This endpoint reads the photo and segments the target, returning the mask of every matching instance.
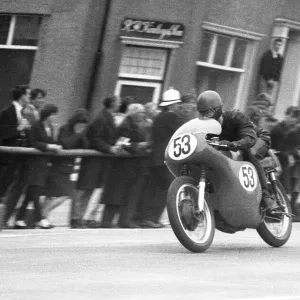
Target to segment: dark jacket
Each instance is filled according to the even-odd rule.
[[[262,128],[257,126],[254,124],[255,129],[257,137],[258,138],[264,140],[267,145],[269,149],[271,146],[271,140],[270,133],[266,130]]]
[[[139,148],[138,144],[142,142],[146,142],[151,130],[151,124],[148,122],[139,126],[135,123],[131,117],[126,117],[118,129],[117,133],[119,137],[126,137],[130,139],[131,146],[126,149],[129,153],[134,154],[143,154],[145,149],[143,149]]]
[[[59,131],[58,138],[58,143],[65,149],[88,149],[89,144],[85,133],[80,134],[74,133],[74,126],[77,122],[76,115],[68,121],[68,123],[62,126]],[[73,171],[74,157],[61,157],[56,159],[54,167],[58,170],[66,174],[71,174]]]
[[[17,130],[18,124],[17,114],[16,111],[15,106],[12,104],[0,112],[0,144],[4,146],[20,146],[20,140],[21,136],[20,131]]]
[[[132,203],[141,196],[141,192],[137,192],[142,189],[140,180],[145,172],[148,164],[147,156],[136,156],[146,154],[144,149],[140,149],[137,143],[145,142],[148,134],[147,130],[150,130],[145,123],[138,126],[131,117],[127,117],[122,123],[118,129],[118,136],[122,137],[126,137],[130,139],[131,146],[124,149],[133,155],[126,157],[120,157],[116,160],[112,161],[107,183],[102,195],[102,203],[104,204],[123,205],[128,203]]]
[[[266,80],[267,80],[271,79],[275,81],[279,81],[280,78],[283,61],[283,57],[279,54],[276,58],[273,58],[271,50],[267,50],[269,51],[265,52],[261,59],[259,71],[259,74]]]
[[[27,174],[26,180],[28,185],[44,186],[48,177],[52,163],[51,162],[51,152],[49,152],[49,156],[44,156],[38,155],[31,158],[26,162]],[[46,131],[42,122],[38,121],[31,128],[28,134],[29,140],[29,146],[33,147],[41,151],[46,152],[47,150],[47,144],[54,144],[55,142],[53,135],[53,128],[51,131],[51,136],[47,136]]]
[[[89,127],[87,134],[88,139],[90,144],[90,148],[105,153],[111,153],[110,148],[116,143],[117,139],[117,129],[114,122],[113,115],[104,108],[100,113],[98,117],[93,121]]]
[[[244,150],[252,147],[256,143],[257,137],[255,128],[253,123],[246,115],[241,112],[237,110],[233,110],[231,111],[225,111],[223,114],[222,132],[220,136],[220,140],[226,140],[231,142],[235,142],[238,150]]]
[[[110,147],[116,143],[117,139],[117,129],[114,122],[112,114],[105,109],[100,112],[100,113],[97,117],[89,126],[87,132],[87,136],[89,144],[89,148],[105,153],[110,153]],[[100,158],[87,157],[82,159],[81,167],[77,184],[77,189],[93,189],[102,186],[106,180],[106,176],[107,176],[110,165],[110,159],[106,157]]]
[[[52,158],[52,166],[45,187],[45,195],[49,197],[69,196],[74,199],[74,192],[75,186],[70,180],[70,175],[74,170],[74,157],[57,156]],[[78,134],[74,132],[74,126],[78,121],[81,115],[82,114],[78,113],[73,116],[65,125],[60,128],[58,138],[58,143],[62,145],[64,149],[88,149],[88,141],[84,133]]]
[[[300,126],[295,124],[290,123],[288,120],[284,120],[273,127],[271,134],[272,148],[279,151],[287,152],[291,152],[300,145]]]
[[[167,146],[170,139],[174,133],[182,124],[182,122],[178,116],[173,112],[160,112],[155,118],[152,127],[152,166],[160,166],[164,165],[164,158],[165,150]]]

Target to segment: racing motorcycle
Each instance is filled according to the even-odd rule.
[[[233,152],[218,143],[218,136],[221,132],[221,126],[219,122],[213,119],[203,120],[196,118],[182,125],[174,134],[170,140],[165,152],[165,163],[170,171],[175,177],[169,188],[167,198],[167,210],[171,226],[177,238],[183,246],[192,252],[200,253],[206,251],[211,245],[214,239],[215,229],[231,234],[249,228],[256,229],[261,238],[272,247],[279,247],[285,244],[291,235],[292,227],[291,208],[289,200],[284,189],[275,176],[276,169],[272,155],[261,161],[266,173],[270,193],[276,200],[282,209],[282,213],[278,216],[268,215],[261,202],[262,192],[258,174],[253,164],[243,160],[242,151]]]

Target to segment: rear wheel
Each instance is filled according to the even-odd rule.
[[[193,179],[187,176],[182,176],[175,179],[169,187],[167,199],[167,210],[171,226],[176,236],[182,245],[190,251],[198,253],[203,252],[209,248],[213,240],[215,231],[215,220],[211,209],[206,200],[205,199],[203,212],[200,213],[197,208],[198,194],[197,182]]]
[[[273,247],[280,247],[284,245],[288,240],[291,234],[292,228],[292,218],[284,215],[282,219],[278,220],[273,220],[270,218],[265,218],[264,220],[257,229],[257,231],[263,240],[268,244]],[[290,202],[283,187],[280,182],[276,181],[276,185],[277,193],[281,200],[285,208],[285,213],[291,214],[292,213],[291,209]]]

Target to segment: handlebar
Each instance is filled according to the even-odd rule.
[[[213,141],[207,140],[207,143],[212,146],[217,148],[220,149],[228,150],[229,147],[226,145],[222,145],[217,141]]]

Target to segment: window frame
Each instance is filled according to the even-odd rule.
[[[117,82],[115,89],[115,94],[116,96],[120,96],[122,87],[122,85],[138,86],[145,87],[152,87],[154,88],[154,92],[152,98],[152,102],[158,104],[162,86],[162,83],[158,82],[137,81],[133,80],[127,80],[119,79]]]
[[[11,16],[10,21],[8,33],[6,41],[6,44],[0,44],[0,49],[20,50],[37,50],[38,48],[38,46],[34,46],[18,45],[14,45],[13,42],[16,26],[17,21],[17,17],[23,15],[11,14],[1,14],[0,16],[2,15]],[[24,14],[23,16],[29,16]],[[36,16],[40,16],[38,15],[33,15]]]
[[[168,59],[168,54],[166,49],[157,48],[144,46],[143,47],[136,45],[129,45],[132,47],[139,48],[152,49],[156,50],[160,50],[164,52],[164,55],[162,63],[163,64],[163,68],[161,71],[161,75],[159,76],[155,76],[139,74],[125,73],[123,73],[119,72],[118,75],[119,78],[124,78],[148,80],[163,81],[165,73],[167,61]],[[123,51],[122,54],[121,62],[122,64],[123,55]],[[125,46],[128,50],[128,45],[126,45]]]
[[[244,60],[242,68],[234,68],[227,65],[230,61],[230,55],[233,55],[233,51],[234,49],[233,45],[229,45],[229,50],[227,54],[228,55],[225,60],[225,65],[221,65],[213,64],[213,57],[209,57],[209,62],[196,61],[196,66],[200,66],[210,68],[221,70],[228,71],[236,73],[240,75],[239,81],[234,103],[235,103],[233,108],[242,110],[246,108],[248,95],[250,87],[251,77],[254,76],[254,65],[256,54],[258,50],[258,45],[259,41],[265,37],[266,35],[258,33],[237,28],[230,27],[214,23],[208,22],[202,22],[202,28],[203,32],[208,31],[215,34],[225,35],[234,38],[239,38],[247,40],[247,45],[245,53]],[[217,45],[215,40],[215,49]]]

